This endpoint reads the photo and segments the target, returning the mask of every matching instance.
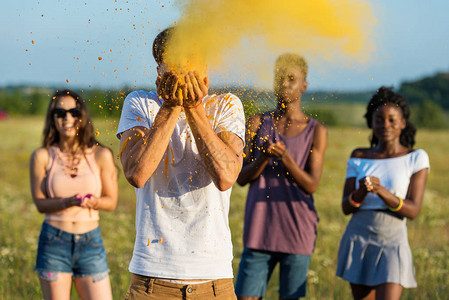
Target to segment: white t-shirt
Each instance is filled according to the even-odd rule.
[[[133,255],[129,268],[130,273],[161,278],[184,279],[209,279],[232,278],[232,245],[228,219],[231,189],[222,192],[217,189],[202,163],[190,128],[182,111],[170,140],[167,150],[156,170],[143,187],[135,189],[137,199],[136,208],[136,237]],[[208,95],[202,101],[215,134],[224,131],[233,132],[244,141],[245,121],[243,107],[240,100],[232,94]],[[129,94],[125,99],[117,134],[118,138],[124,131],[137,126],[151,127],[162,102],[155,92],[136,91]]]
[[[348,160],[346,172],[346,178],[356,177],[356,190],[359,186],[359,180],[366,176],[374,176],[380,178],[380,184],[394,194],[402,198],[406,197],[411,176],[417,172],[425,168],[430,168],[429,158],[426,152],[420,148],[400,157],[382,159],[352,158]],[[360,209],[387,209],[390,207],[376,194],[369,192],[362,203]]]

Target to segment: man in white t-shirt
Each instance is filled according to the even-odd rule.
[[[184,72],[182,85],[179,79],[181,75],[168,71],[163,59],[166,43],[175,28],[169,28],[159,34],[153,44],[153,55],[158,65],[157,92],[136,91],[129,94],[125,99],[117,134],[121,142],[120,156],[126,178],[135,188],[137,200],[136,207],[136,237],[133,255],[130,265],[131,280],[126,299],[236,299],[232,281],[232,246],[228,218],[231,189],[241,169],[244,143],[244,112],[240,100],[232,94],[208,95],[209,78],[200,76],[198,72]],[[183,97],[178,96],[178,87],[183,91]]]

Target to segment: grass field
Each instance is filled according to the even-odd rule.
[[[43,216],[37,212],[29,193],[28,164],[30,154],[40,144],[44,118],[24,118],[14,117],[0,123],[0,229],[0,299],[42,299],[37,274],[33,271],[38,237]],[[418,288],[404,291],[402,299],[448,299],[449,291],[449,232],[448,225],[449,203],[446,199],[449,195],[449,131],[427,131],[423,130],[418,132],[416,147],[427,150],[431,160],[431,168],[422,211],[416,220],[408,222],[409,238],[414,258],[418,284]],[[320,218],[316,248],[310,265],[307,299],[350,299],[350,291],[347,283],[334,276],[339,240],[349,219],[342,214],[340,208],[341,195],[347,158],[354,147],[368,145],[369,130],[357,128],[329,128],[329,141],[324,170],[320,186],[315,199]],[[111,271],[112,288],[115,299],[123,299],[129,282],[128,265],[131,257],[134,239],[134,219],[135,199],[134,192],[121,173],[119,179],[119,205],[114,212],[102,212],[100,222]],[[236,185],[233,190],[231,204],[230,221],[234,246],[234,272],[237,271],[242,245],[243,216],[247,187],[240,187]],[[95,124],[100,132],[99,139],[117,153],[118,142],[115,138],[116,121],[99,120]],[[277,272],[275,272],[265,299],[277,299]],[[72,299],[78,299],[74,291]]]

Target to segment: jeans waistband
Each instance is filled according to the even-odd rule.
[[[98,227],[88,232],[80,234],[72,233],[62,230],[53,226],[49,224],[44,221],[42,227],[42,231],[45,231],[60,238],[65,240],[70,241],[74,240],[79,241],[91,240],[94,237],[100,234],[100,228]]]

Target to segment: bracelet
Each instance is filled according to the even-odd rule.
[[[401,197],[397,196],[395,196],[399,199],[399,203],[397,207],[395,208],[390,207],[389,209],[394,212],[399,212],[403,207],[404,201]]]
[[[67,207],[66,198],[60,198],[60,199],[59,201],[63,209],[66,209]]]
[[[187,109],[192,109],[196,108],[203,103],[202,102],[201,100],[198,104],[192,107],[183,107]]]
[[[359,208],[362,204],[362,202],[358,202],[354,201],[352,197],[355,192],[356,191],[354,191],[350,193],[348,198],[349,204],[355,208]]]

